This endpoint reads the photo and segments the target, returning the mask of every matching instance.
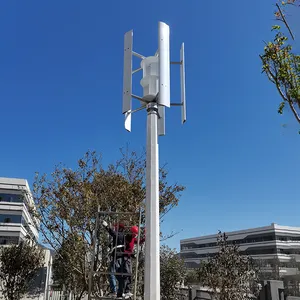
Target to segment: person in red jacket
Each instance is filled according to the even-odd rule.
[[[125,236],[125,242],[124,259],[123,268],[122,270],[124,274],[120,279],[119,282],[119,291],[124,291],[124,298],[127,299],[131,298],[134,295],[131,293],[132,283],[132,263],[131,258],[134,257],[134,247],[138,242],[138,234],[139,230],[137,226],[132,226],[130,229],[130,233]],[[140,239],[140,244],[144,243],[145,239],[144,237]],[[118,298],[122,295],[118,294]]]

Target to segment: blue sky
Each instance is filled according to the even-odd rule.
[[[141,150],[145,144],[145,111],[134,114],[132,133],[127,133],[123,128],[123,117],[121,113],[123,50],[123,35],[127,31],[134,28],[134,50],[145,55],[152,55],[157,49],[157,22],[161,20],[169,24],[171,29],[171,60],[178,60],[180,44],[184,41],[186,49],[187,109],[188,119],[186,125],[180,125],[180,110],[176,107],[167,111],[167,136],[160,138],[160,162],[168,164],[171,183],[176,181],[188,187],[182,196],[180,205],[169,214],[163,224],[164,232],[181,231],[168,242],[171,247],[178,247],[180,239],[205,234],[265,225],[275,222],[284,225],[300,226],[299,216],[300,204],[298,191],[300,158],[297,154],[300,147],[300,137],[297,133],[298,128],[291,114],[277,115],[277,107],[280,100],[274,88],[261,73],[261,67],[258,55],[263,50],[263,41],[271,38],[270,27],[273,23],[274,1],[254,1],[250,2],[230,1],[127,1],[72,0],[58,1],[11,1],[0,1],[0,78],[1,126],[0,176],[27,178],[32,185],[35,171],[50,173],[57,162],[63,162],[72,167],[88,148],[102,152],[105,162],[114,161],[118,156],[118,149],[128,143],[132,149]],[[175,69],[172,73],[172,101],[179,99],[179,73]],[[300,18],[295,18],[296,10],[291,21],[296,37],[300,35]],[[134,86],[136,93],[140,92],[137,76]]]

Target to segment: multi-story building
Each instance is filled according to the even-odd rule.
[[[271,263],[275,259],[279,261],[282,267],[286,266],[283,271],[288,273],[295,272],[295,269],[289,271],[288,265],[293,257],[298,262],[300,262],[300,227],[281,226],[274,223],[269,226],[243,230],[230,232],[226,232],[229,243],[234,243],[238,245],[241,253],[250,256],[254,259],[259,259],[266,262],[270,261]],[[180,241],[180,257],[184,259],[186,266],[190,268],[194,268],[198,267],[201,261],[216,254],[219,249],[217,245],[217,235],[209,235],[207,236],[203,236],[185,239]]]
[[[34,241],[38,242],[38,236],[39,222],[32,214],[32,209],[34,209],[34,203],[27,180],[22,179],[8,178],[0,177],[0,245],[11,244],[16,244],[23,240],[29,235]]]
[[[23,179],[9,178],[0,177],[0,246],[12,244],[17,244],[27,238],[29,238],[31,242],[38,243],[39,233],[38,235],[39,226],[39,222],[37,218],[33,216],[33,211],[35,210],[35,206],[27,180]],[[45,256],[43,265],[39,271],[34,283],[33,282],[29,296],[32,292],[40,299],[40,295],[43,295],[45,300],[48,287],[51,282],[52,272],[52,255],[50,250],[44,247],[44,254]],[[0,300],[1,298],[1,290],[0,292]],[[30,296],[31,299],[35,297]]]

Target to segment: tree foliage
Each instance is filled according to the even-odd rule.
[[[275,85],[278,92],[282,100],[279,105],[278,110],[278,114],[283,114],[285,107],[288,106],[291,110],[298,123],[300,124],[300,115],[299,117],[300,109],[300,55],[294,52],[292,46],[288,41],[288,38],[279,25],[274,25],[271,30],[275,32],[275,38],[265,45],[263,54],[260,57],[262,61],[263,71],[271,82]],[[276,4],[277,8],[275,15],[277,21],[284,23],[290,34],[292,39],[294,39],[292,32],[286,20],[284,7],[287,5],[296,5],[297,1],[295,0],[281,1],[280,4]]]
[[[91,268],[98,270],[107,271],[106,254],[108,243],[107,234],[105,230],[98,231],[98,245],[96,253],[97,260],[93,262],[89,259],[93,249],[97,246],[93,238],[95,227],[97,210],[115,212],[129,212],[133,215],[126,215],[123,220],[126,226],[138,224],[138,213],[141,209],[143,224],[145,218],[144,203],[146,188],[145,184],[146,180],[145,168],[146,164],[144,152],[140,155],[135,152],[121,150],[121,158],[114,163],[104,167],[101,161],[101,156],[89,151],[79,161],[76,169],[70,169],[61,164],[55,167],[54,171],[50,176],[37,174],[33,190],[34,199],[37,207],[36,214],[41,224],[40,229],[45,242],[57,252],[57,264],[60,268],[59,274],[71,272],[77,276],[65,280],[64,284],[68,286],[72,285],[77,287],[77,296],[81,295],[86,291],[88,284],[88,273]],[[176,184],[170,184],[167,180],[168,173],[164,167],[160,169],[160,211],[161,219],[171,209],[178,204],[180,193],[184,190],[183,186]],[[111,217],[103,216],[110,224],[117,221]],[[94,276],[95,288],[102,279]]]
[[[259,270],[259,281],[270,280],[282,280],[284,283],[285,294],[289,296],[294,296],[299,297],[300,295],[299,287],[300,281],[300,277],[299,273],[300,267],[300,263],[296,261],[296,259],[292,257],[289,261],[281,262],[276,256],[272,259],[264,260],[256,260],[255,262]],[[286,276],[284,272],[280,272],[287,268],[291,268],[294,275],[290,275]]]
[[[219,232],[218,240],[219,252],[214,257],[210,257],[207,262],[202,265],[198,272],[200,283],[212,289],[215,299],[220,300],[242,300],[251,299],[251,295],[256,292],[258,280],[257,276],[258,274],[250,257],[239,254],[239,247],[235,244],[230,243],[227,239],[227,236],[223,233]]]
[[[280,272],[281,268],[281,264],[278,258],[276,257],[275,257],[272,259],[265,260],[261,259],[255,260],[255,264],[259,272],[259,279],[260,281],[269,280],[281,280],[281,276]]]
[[[286,295],[291,296],[300,297],[300,292],[299,288],[300,284],[300,262],[298,261],[293,257],[287,262],[286,262],[284,267],[289,268],[293,268],[296,274],[292,276],[287,276],[282,278],[284,285]]]
[[[165,245],[160,246],[160,278],[161,300],[167,300],[171,299],[175,300],[179,299],[180,285],[184,283],[187,275],[187,270],[185,266],[183,261],[178,254],[175,249],[172,249]],[[144,293],[143,278],[145,263],[145,255],[144,251],[141,251],[140,256],[138,274],[138,279],[142,282],[137,287],[137,295],[138,299],[143,298]]]
[[[38,271],[42,266],[44,257],[43,250],[37,246],[31,245],[27,242],[23,242],[18,245],[14,245],[2,247],[0,253],[0,279],[2,282],[3,292],[5,299],[10,300],[19,300],[27,292],[31,282],[36,276]]]
[[[298,274],[294,276],[292,277],[294,278],[283,278],[285,293],[286,295],[296,297],[300,297],[300,292],[299,288],[300,282],[300,275]]]
[[[68,291],[73,291],[76,298],[80,299],[85,291],[88,289],[88,276],[89,272],[87,263],[84,259],[86,252],[85,246],[82,239],[75,232],[73,235],[69,235],[55,255],[53,262],[53,278],[54,282],[60,286],[60,288],[66,289]],[[82,269],[85,272],[81,272]]]
[[[198,269],[188,269],[186,272],[186,274],[184,282],[185,286],[189,286],[187,287],[197,284],[199,285],[199,282]]]
[[[177,299],[180,285],[183,283],[186,276],[186,269],[184,265],[184,261],[180,258],[175,250],[173,250],[166,246],[161,246],[160,253],[160,263],[161,285],[161,299],[166,300]]]

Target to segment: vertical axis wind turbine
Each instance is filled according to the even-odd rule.
[[[131,132],[131,117],[133,113],[143,109],[147,110],[146,180],[146,237],[145,260],[144,289],[144,300],[160,300],[160,239],[159,216],[159,170],[158,147],[158,136],[165,136],[165,107],[176,106],[181,106],[182,115],[181,119],[183,124],[186,120],[185,74],[184,44],[182,43],[179,62],[170,62],[170,33],[169,26],[163,22],[159,22],[158,38],[158,51],[152,56],[146,57],[138,53],[133,51],[133,30],[126,33],[124,40],[124,62],[123,85],[123,106],[122,111],[125,116],[125,129]],[[170,103],[170,65],[175,64],[180,65],[181,89],[181,99],[180,103]],[[137,96],[132,93],[132,75],[143,70],[143,77],[140,83],[143,88],[143,96]],[[134,70],[132,68],[132,61],[133,55],[141,59],[141,67]],[[139,108],[135,109],[132,108],[132,98],[139,100],[141,104]]]

